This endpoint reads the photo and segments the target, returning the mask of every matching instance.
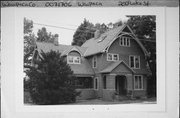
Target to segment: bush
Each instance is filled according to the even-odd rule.
[[[41,58],[38,60],[36,60],[36,67],[37,68],[33,67],[26,71],[26,73],[29,78],[24,84],[24,88],[29,92],[33,103],[38,104],[44,104],[48,105],[52,104],[56,104],[71,103],[76,101],[76,96],[77,96],[81,93],[76,92],[75,88],[73,82],[74,84],[75,77],[73,77],[73,73],[70,68],[67,64],[64,58],[65,57],[61,57],[59,52],[51,51],[47,53],[41,52]]]

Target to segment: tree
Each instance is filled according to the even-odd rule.
[[[35,49],[35,36],[32,32],[33,26],[33,21],[26,18],[24,18],[24,66],[25,68],[29,68],[31,66],[29,66],[31,63],[31,61],[34,49]]]
[[[73,71],[71,69],[59,52],[52,51],[45,53],[42,51],[40,55],[42,55],[41,56],[40,60],[36,60],[35,63],[37,64],[37,68],[33,67],[26,71],[26,73],[29,78],[24,87],[30,92],[30,97],[31,95],[32,101],[36,104],[60,104],[74,102],[76,101],[76,97],[77,95],[78,97],[79,93],[75,91],[74,84],[71,83],[74,83]]]
[[[95,30],[93,29],[94,25],[85,19],[84,20],[82,24],[81,22],[81,24],[77,29],[73,36],[73,40],[72,45],[75,45],[80,46],[87,40],[93,37],[94,35]]]
[[[59,35],[57,34],[52,34],[52,33],[47,31],[45,27],[42,27],[42,28],[38,30],[37,34],[38,38],[37,36],[37,41],[42,42],[46,42],[53,43],[56,35]]]
[[[75,45],[80,46],[86,41],[94,37],[94,33],[97,29],[98,31],[99,29],[100,33],[104,33],[108,28],[104,23],[102,24],[98,23],[94,25],[94,24],[89,22],[88,20],[84,19],[83,23],[79,26],[73,36],[73,40],[72,45]]]
[[[156,94],[156,42],[155,44],[156,38],[156,20],[155,16],[128,16],[129,18],[128,22],[127,20],[128,25],[132,28],[137,37],[143,40],[140,40],[147,50],[149,52],[150,56],[147,60],[149,66],[152,73],[152,75],[151,79],[148,80],[148,93],[151,97],[152,95],[155,96]]]

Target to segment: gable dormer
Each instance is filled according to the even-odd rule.
[[[80,51],[75,47],[72,48],[68,51],[63,53],[66,53],[67,57],[67,63],[70,64],[81,64],[81,59],[82,55]]]

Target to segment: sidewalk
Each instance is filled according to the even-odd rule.
[[[96,99],[84,100],[77,100],[76,103],[66,104],[69,105],[100,105],[115,104],[156,104],[156,99],[154,98],[147,98],[149,99],[140,100],[142,99],[136,100],[138,99],[134,100],[128,100],[114,101],[104,101],[100,99]]]

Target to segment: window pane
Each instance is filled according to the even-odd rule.
[[[98,85],[97,81],[97,77],[95,80],[95,89],[97,89],[98,88],[97,83]]]
[[[126,45],[126,37],[123,38],[124,44],[125,47]]]
[[[73,57],[69,56],[68,58],[68,62],[73,63]]]
[[[138,78],[139,77],[135,76],[135,89],[138,89]]]
[[[134,57],[132,55],[130,58],[130,67],[134,67]]]
[[[116,55],[113,55],[114,60],[117,61],[118,59],[118,55],[114,54]]]
[[[139,89],[142,89],[142,80],[140,75],[139,78]]]
[[[76,63],[80,63],[80,57],[75,57],[73,58],[74,62],[74,63],[78,64]]]
[[[140,57],[135,57],[135,67],[138,68],[140,67],[139,58]]]
[[[120,41],[120,45],[123,45],[123,42],[121,37],[119,40]]]
[[[112,60],[112,54],[108,54],[108,60]]]
[[[128,37],[127,39],[127,46],[131,45],[130,44],[130,41]]]
[[[106,76],[104,76],[103,79],[103,88],[106,89]]]

